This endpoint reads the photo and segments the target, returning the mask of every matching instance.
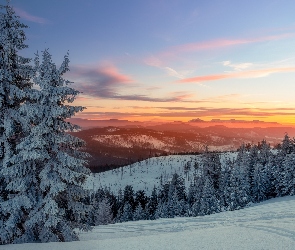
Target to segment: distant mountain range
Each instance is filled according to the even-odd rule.
[[[92,158],[89,161],[89,168],[94,172],[99,172],[130,164],[157,155],[163,155],[190,152],[203,152],[205,147],[208,146],[210,151],[236,151],[239,146],[243,143],[254,143],[256,144],[264,139],[273,146],[280,143],[285,133],[288,132],[289,136],[295,135],[295,129],[288,127],[276,127],[262,128],[258,127],[250,128],[229,128],[223,125],[218,125],[201,128],[197,126],[193,126],[188,123],[172,123],[152,125],[144,127],[137,125],[131,125],[127,123],[121,126],[113,126],[85,129],[73,134],[86,141],[87,145],[84,150],[91,154]]]
[[[202,127],[206,127],[218,125],[224,125],[228,127],[243,128],[248,127],[246,128],[255,127],[285,127],[277,122],[266,122],[258,120],[249,121],[233,119],[227,120],[217,119],[213,119],[210,121],[205,121],[201,119],[197,118],[186,122],[177,121],[171,122],[168,124],[187,125]],[[163,124],[167,125],[167,122],[163,122],[147,121],[144,122],[114,119],[104,120],[92,120],[77,118],[70,118],[69,121],[82,127],[82,129],[86,129],[98,127],[116,126],[141,127],[146,127],[158,125]]]

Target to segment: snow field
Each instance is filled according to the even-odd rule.
[[[91,232],[83,232],[79,235],[81,241],[77,242],[55,243],[46,243],[42,244],[34,243],[0,246],[0,249],[11,250],[36,250],[34,249],[47,250],[51,249],[58,250],[123,250],[146,250],[150,249],[155,250],[177,250],[182,249],[186,250],[195,249],[217,250],[224,249],[261,249],[290,250],[295,248],[295,196],[289,196],[272,199],[241,210],[223,212],[216,214],[199,217],[188,217],[168,219],[161,219],[153,221],[140,221],[121,223],[95,227]]]

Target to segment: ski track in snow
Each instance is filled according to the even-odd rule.
[[[295,249],[295,196],[272,199],[241,210],[230,211],[199,217],[181,217],[170,219],[162,219],[151,221],[139,221],[97,226],[90,232],[80,232],[80,242],[33,244],[29,243],[25,244],[0,246],[0,249],[11,250],[33,250],[38,249],[43,250],[91,250],[95,249],[100,250],[145,250],[150,249],[154,250],[205,249],[277,249],[288,250]]]

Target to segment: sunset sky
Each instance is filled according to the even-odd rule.
[[[269,121],[295,125],[295,0],[249,0],[245,1],[225,0],[204,1],[200,0],[183,1],[169,0],[115,0],[10,0],[16,12],[29,27],[26,31],[28,48],[21,53],[32,58],[36,52],[48,48],[53,57],[53,61],[59,66],[68,50],[70,55],[70,72],[64,76],[75,83],[71,85],[82,92],[74,104],[88,107],[76,117],[91,119],[127,119],[133,121],[187,121],[198,118],[205,120],[217,119],[232,119]]]

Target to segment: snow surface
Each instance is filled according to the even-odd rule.
[[[216,214],[199,217],[189,217],[169,219],[161,219],[153,221],[144,221],[128,222],[95,227],[91,232],[81,233],[79,242],[33,244],[33,243],[14,245],[10,245],[0,246],[0,249],[11,250],[52,250],[95,250],[145,250],[149,249],[156,250],[165,250],[216,249],[282,249],[287,250],[295,248],[295,196],[276,198],[241,210],[224,212]]]
[[[161,178],[163,184],[172,179],[172,176],[175,172],[184,178],[186,188],[188,188],[196,172],[194,168],[194,164],[196,161],[199,165],[201,161],[201,155],[171,155],[169,156],[154,157],[131,165],[100,173],[94,174],[89,178],[85,186],[87,189],[96,190],[99,188],[107,188],[116,194],[118,193],[119,189],[124,190],[126,185],[132,185],[134,191],[145,190],[147,195],[151,195],[154,186],[159,187],[161,184]],[[237,153],[221,153],[220,156],[221,162],[224,166],[226,159],[231,159],[236,158]],[[191,165],[190,171],[186,172],[184,166],[188,161]]]

